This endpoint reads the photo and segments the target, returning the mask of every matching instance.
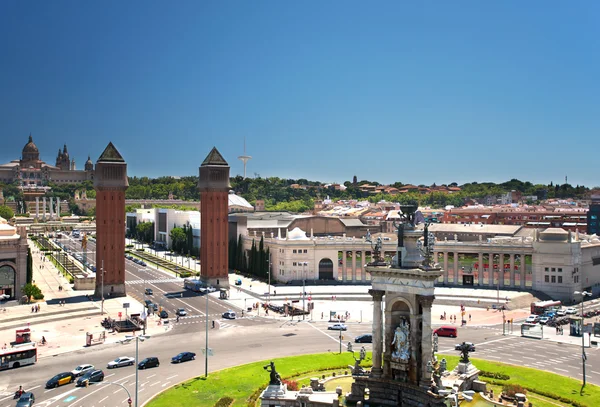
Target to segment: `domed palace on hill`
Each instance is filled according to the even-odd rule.
[[[5,164],[0,164],[0,182],[9,183],[17,182],[22,186],[26,188],[44,187],[50,182],[59,184],[78,183],[87,180],[93,180],[94,172],[93,165],[89,157],[84,166],[84,170],[76,170],[75,160],[70,158],[66,144],[64,145],[63,149],[59,149],[55,165],[51,165],[41,160],[39,151],[33,140],[30,134],[29,139],[22,151],[21,159],[15,160]]]

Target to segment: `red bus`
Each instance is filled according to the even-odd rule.
[[[10,348],[0,350],[0,370],[15,368],[36,363],[37,361],[37,348],[33,342],[16,345]]]
[[[544,301],[531,303],[531,314],[539,315],[543,315],[547,312],[552,311],[556,311],[561,309],[562,305],[561,301],[547,300],[549,301]]]

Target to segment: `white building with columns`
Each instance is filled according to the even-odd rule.
[[[510,290],[530,290],[542,292],[555,299],[569,301],[574,299],[573,292],[587,290],[600,295],[600,241],[597,236],[570,232],[558,228],[540,229],[525,229],[520,226],[431,224],[428,229],[436,236],[434,258],[444,271],[435,283],[439,286],[453,286]],[[264,237],[264,247],[270,249],[271,259],[271,278],[282,283],[305,280],[327,280],[338,283],[359,284],[370,284],[370,275],[364,271],[365,264],[371,261],[372,246],[365,238],[341,236],[319,237],[296,228],[276,236],[243,230],[243,249],[248,253],[251,249],[253,239],[257,243]],[[395,253],[397,242],[396,234],[373,234],[373,242],[380,235],[383,242],[383,257],[389,261]]]

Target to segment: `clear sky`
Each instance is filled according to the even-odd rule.
[[[502,182],[514,178],[540,183],[562,183],[566,174],[570,184],[600,185],[597,166],[600,141],[600,1],[374,1],[180,1],[46,1],[0,0],[0,163],[18,159],[31,132],[44,160],[54,165],[58,148],[66,143],[80,170],[89,153],[94,163],[109,141],[113,141],[129,164],[130,176],[197,175],[199,165],[214,145],[231,165],[231,175],[241,174],[244,137],[249,155],[248,174],[338,182],[352,179],[421,184],[482,181]]]

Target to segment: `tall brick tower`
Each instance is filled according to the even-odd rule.
[[[199,189],[201,197],[201,247],[200,254],[202,279],[209,284],[225,288],[229,286],[228,277],[228,195],[230,187],[229,180],[229,165],[214,146],[199,168]]]
[[[94,185],[96,192],[96,250],[97,274],[95,296],[104,298],[125,295],[125,260],[124,256],[125,242],[125,192],[128,187],[127,165],[123,158],[111,141],[96,162]],[[104,273],[103,279],[100,269],[103,261]]]

